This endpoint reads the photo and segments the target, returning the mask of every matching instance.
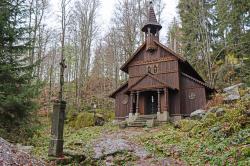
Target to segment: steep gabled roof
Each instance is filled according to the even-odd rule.
[[[174,88],[169,86],[165,83],[150,73],[148,73],[146,74],[137,81],[132,85],[128,88],[128,92],[130,90],[141,82],[148,77],[149,77],[153,80],[157,82],[163,87],[168,87],[172,89],[176,89]]]
[[[116,89],[113,93],[109,95],[109,97],[114,98],[115,98],[115,96],[119,91],[128,86],[128,81],[126,81],[126,82]]]
[[[182,75],[188,78],[201,85],[206,87],[207,88],[211,90],[213,90],[213,88],[212,88],[205,82],[200,81],[191,76],[187,74],[182,72],[181,75]]]
[[[134,52],[135,53],[131,55],[133,56],[130,56],[126,62],[122,65],[120,69],[123,71],[127,73],[128,72],[127,69],[128,65],[136,56],[144,47],[145,45],[146,47],[146,42],[145,42]]]
[[[172,50],[166,46],[160,43],[159,41],[155,40],[154,41],[158,46],[162,48],[168,52],[169,52],[180,60],[184,62],[185,60],[186,62],[186,59]]]

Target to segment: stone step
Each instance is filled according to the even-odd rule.
[[[132,123],[135,124],[146,124],[146,122],[141,122],[135,121],[131,123],[132,125]]]
[[[137,117],[154,117],[158,116],[154,114],[152,115],[140,115]]]
[[[141,122],[145,122],[150,119],[137,119],[135,121]]]
[[[129,127],[145,127],[147,125],[143,124],[128,124]]]
[[[137,117],[137,119],[156,119],[156,117]]]

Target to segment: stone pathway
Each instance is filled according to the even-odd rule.
[[[94,154],[93,158],[97,160],[103,160],[106,164],[107,166],[116,165],[115,163],[114,165],[115,156],[120,153],[121,154],[125,153],[123,152],[130,153],[133,157],[134,155],[135,160],[131,161],[127,161],[126,165],[150,166],[172,166],[177,165],[175,166],[184,165],[182,163],[171,158],[168,158],[160,159],[155,156],[147,151],[143,146],[139,145],[132,141],[135,137],[140,135],[146,132],[141,128],[128,128],[126,129],[120,130],[117,132],[110,133],[106,133],[100,138],[94,141],[92,147],[93,145]]]

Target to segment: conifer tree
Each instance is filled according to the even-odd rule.
[[[36,86],[33,86],[32,78],[33,66],[28,65],[28,57],[27,52],[29,48],[30,44],[30,40],[28,38],[28,34],[29,30],[26,23],[27,11],[27,7],[24,0],[1,0],[0,3],[0,117],[2,122],[9,120],[24,118],[34,105],[31,99],[35,95],[36,89],[35,91]]]

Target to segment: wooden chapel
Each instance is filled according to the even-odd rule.
[[[167,121],[171,118],[180,119],[180,118],[189,116],[192,112],[205,106],[209,94],[213,92],[213,89],[208,86],[202,78],[188,62],[181,56],[159,42],[159,32],[162,27],[157,21],[155,13],[151,2],[150,3],[147,22],[141,29],[145,34],[145,41],[121,67],[121,70],[125,72],[129,75],[128,81],[122,85],[109,96],[115,99],[115,115],[117,119],[123,119],[137,117],[143,115],[155,115],[159,121]]]

